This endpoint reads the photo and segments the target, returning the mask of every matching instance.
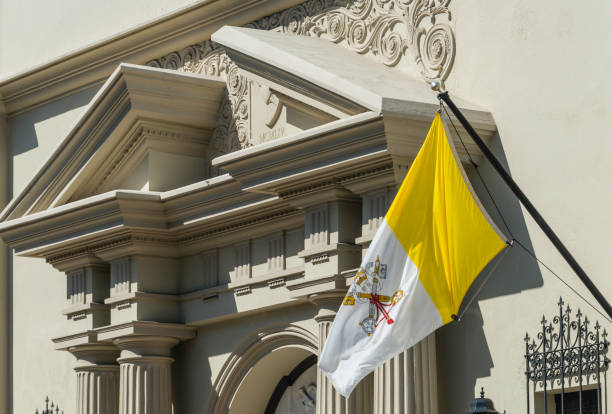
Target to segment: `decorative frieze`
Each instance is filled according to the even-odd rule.
[[[285,257],[284,236],[284,232],[280,232],[268,238],[268,256],[267,260],[268,268],[269,273],[285,270]]]
[[[111,262],[111,296],[116,296],[131,293],[131,274],[130,257],[124,257]]]
[[[108,266],[94,259],[88,258],[91,262],[82,267],[72,270],[66,271],[66,289],[67,307],[63,310],[63,314],[71,321],[76,323],[72,329],[92,329],[109,323],[109,309],[104,303],[105,299],[109,297],[109,277]]]
[[[364,239],[370,239],[373,237],[382,221],[395,195],[395,189],[391,188],[389,188],[382,190],[369,193],[362,196],[363,200],[362,217],[362,233],[361,237]]]
[[[67,295],[70,305],[77,305],[86,303],[86,286],[85,269],[79,269],[67,273]]]
[[[234,274],[235,280],[248,279],[251,277],[251,272],[250,241],[246,241],[235,246],[234,249],[235,255]]]
[[[307,234],[307,240],[308,242],[305,248],[310,249],[327,245],[329,242],[329,234],[328,227],[329,229],[328,216],[328,206],[324,205],[313,209],[307,212],[305,227]]]

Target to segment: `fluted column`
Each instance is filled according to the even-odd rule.
[[[317,368],[317,387],[316,414],[371,414],[373,403],[373,376],[370,375],[362,380],[347,399],[337,393],[329,380],[321,370]],[[319,294],[310,298],[318,307],[318,312],[315,319],[318,324],[319,336],[318,350],[321,353],[342,298],[336,294]]]
[[[81,367],[74,369],[77,373],[77,414],[118,414],[119,376],[119,366],[106,365],[100,366]]]
[[[438,413],[437,394],[437,379],[435,341],[435,334],[432,334],[413,347],[401,353],[375,370],[374,377],[374,408],[376,414],[434,414]]]
[[[121,355],[118,360],[120,368],[119,414],[170,414],[172,410],[171,364],[174,360],[169,356],[171,348],[178,343],[178,339],[166,337],[144,336],[137,336],[118,339],[114,341],[121,350]]]
[[[119,366],[115,363],[120,350],[110,344],[88,344],[73,347],[68,350],[77,357],[77,364],[75,368],[77,379],[77,414],[118,414],[119,378]]]

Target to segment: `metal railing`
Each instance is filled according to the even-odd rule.
[[[534,340],[526,333],[525,342],[527,410],[530,414],[530,383],[533,387],[534,396],[538,388],[544,391],[544,413],[548,413],[548,392],[557,394],[560,389],[560,397],[554,398],[561,405],[557,407],[557,412],[566,413],[564,405],[567,389],[578,387],[578,414],[587,414],[583,409],[583,387],[587,385],[591,388],[596,385],[596,405],[598,414],[602,414],[602,400],[601,381],[602,373],[608,368],[610,361],[607,357],[609,345],[606,329],[602,329],[597,321],[591,330],[589,319],[578,310],[573,319],[569,305],[564,308],[564,303],[561,298],[558,303],[559,311],[549,322],[544,315],[540,323],[541,327]]]
[[[38,409],[36,409],[35,414],[59,414],[60,412],[59,405],[54,404],[53,401],[49,401],[48,395],[45,400],[45,407],[40,413]],[[61,411],[61,414],[63,414],[63,411]]]

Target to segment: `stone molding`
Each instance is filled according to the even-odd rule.
[[[455,45],[453,29],[448,23],[436,23],[439,17],[446,16],[449,22],[451,15],[448,6],[451,0],[310,0],[299,5],[246,25],[252,29],[271,30],[292,34],[319,37],[341,45],[361,54],[370,54],[387,66],[397,66],[408,54],[412,54],[423,78],[427,82],[446,79],[452,68],[455,52]],[[429,17],[430,24],[425,23]]]
[[[306,350],[314,354],[318,354],[318,340],[316,336],[306,329],[293,325],[286,325],[282,324],[268,327],[262,330],[254,332],[245,339],[228,357],[216,378],[211,391],[207,399],[206,407],[204,411],[207,414],[225,413],[229,411],[230,404],[242,380],[249,370],[257,364],[263,357],[277,349],[288,347],[294,347]]]
[[[237,25],[243,25],[280,10],[298,4],[299,0],[214,0],[198,2],[146,23],[117,34],[98,43],[81,49],[0,81],[0,107],[11,117],[86,89],[100,85],[121,62],[143,63],[172,51],[207,38],[225,22]]]
[[[284,33],[322,38],[341,45],[360,54],[371,55],[386,66],[403,68],[401,64],[407,55],[412,55],[422,77],[426,82],[446,80],[451,70],[455,54],[454,32],[450,24],[437,22],[443,15],[450,21],[449,0],[309,0],[296,6],[249,23],[245,27],[262,30],[271,30]],[[249,119],[250,112],[249,82],[244,75],[238,73],[238,68],[227,55],[224,49],[208,39],[148,62],[148,66],[223,77],[227,82],[227,92],[219,110],[217,124],[209,150],[208,160],[256,144],[251,136]],[[267,102],[270,106],[268,124],[274,123],[281,107],[278,95],[271,93]],[[210,166],[209,176],[219,175],[218,166]]]

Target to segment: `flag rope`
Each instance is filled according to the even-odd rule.
[[[536,256],[534,252],[527,248],[521,241],[517,239],[513,239],[522,249],[538,263],[548,270],[552,274],[568,288],[581,299],[589,306],[593,309],[607,321],[612,324],[612,320],[603,313],[567,282],[559,275],[549,266]]]

